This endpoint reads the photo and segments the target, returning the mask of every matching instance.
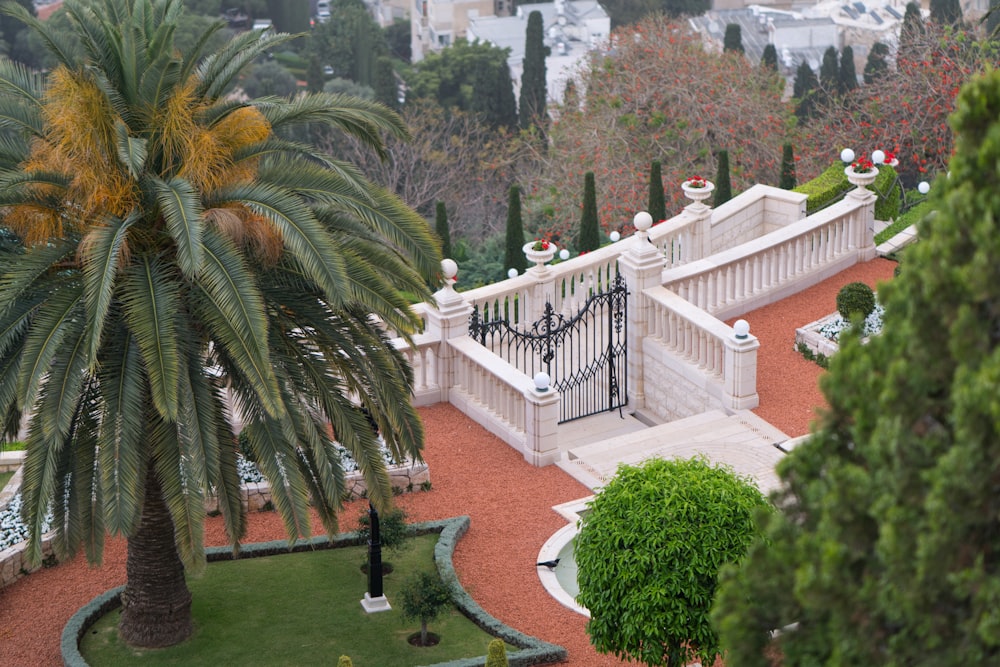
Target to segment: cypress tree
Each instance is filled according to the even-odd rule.
[[[843,95],[857,88],[858,83],[853,51],[852,46],[845,46],[841,54],[840,67],[839,92]]]
[[[930,19],[943,26],[951,26],[961,22],[963,17],[959,0],[930,0]]]
[[[452,258],[452,251],[449,226],[446,208],[444,201],[436,201],[435,231],[441,241],[443,258]]]
[[[726,25],[723,44],[723,52],[733,52],[744,53],[744,48],[742,43],[741,28],[739,24],[731,23]]]
[[[727,150],[720,150],[718,153],[718,161],[713,203],[716,207],[728,201],[732,198],[732,192],[730,176],[729,156]]]
[[[307,90],[311,93],[322,92],[325,82],[325,77],[321,63],[318,54],[312,52],[309,57],[306,75]]]
[[[783,189],[790,190],[796,188],[796,176],[793,152],[793,147],[791,143],[784,143],[782,152],[781,173],[779,187]]]
[[[808,118],[812,115],[815,108],[815,90],[818,84],[818,81],[815,74],[807,62],[803,61],[798,67],[794,81],[793,88],[793,97],[797,102],[795,114],[798,118],[804,120]]]
[[[936,215],[917,224],[920,241],[908,248],[899,276],[877,290],[884,311],[882,333],[861,345],[856,334],[845,337],[821,384],[829,406],[813,434],[782,461],[780,472],[786,486],[773,500],[780,510],[765,518],[762,527],[767,540],[752,548],[733,574],[722,578],[716,599],[716,623],[728,651],[726,665],[770,665],[771,631],[795,622],[795,630],[782,633],[778,650],[785,665],[996,665],[1000,659],[996,620],[1000,575],[1000,542],[997,538],[1000,497],[995,488],[1000,475],[1000,396],[996,390],[1000,369],[1000,196],[995,169],[982,166],[1000,164],[1000,72],[993,70],[970,80],[958,95],[950,122],[956,141],[949,165],[951,179],[941,179],[931,197]]]
[[[761,66],[770,70],[776,73],[778,72],[778,61],[776,48],[773,44],[769,43],[764,48],[761,61]]]
[[[521,212],[521,205],[520,188],[516,185],[512,185],[509,190],[507,219],[506,223],[505,268],[515,268],[522,274],[527,268],[527,259],[523,250],[525,240]]]
[[[398,108],[398,87],[395,76],[392,61],[389,57],[381,56],[376,59],[375,68],[375,77],[373,87],[376,101],[380,102],[392,109]]]
[[[519,117],[520,127],[526,129],[533,124],[541,125],[545,116],[546,99],[547,95],[544,35],[543,17],[540,11],[532,11],[529,15],[527,23],[524,61],[519,104]]]
[[[596,195],[595,177],[593,172],[589,171],[585,175],[583,206],[579,233],[577,241],[577,250],[582,253],[599,249],[601,244]]]
[[[822,61],[819,80],[821,89],[825,96],[829,96],[838,91],[840,87],[840,71],[838,61],[838,56],[836,48],[832,46],[825,50]]]
[[[880,42],[876,42],[869,52],[863,74],[865,84],[870,84],[876,81],[885,75],[888,71],[888,64],[886,60],[889,53],[888,46]]]
[[[916,47],[921,37],[925,32],[925,28],[920,8],[916,2],[909,2],[906,6],[902,25],[900,29],[899,49],[901,53],[908,54]]]
[[[989,39],[994,41],[1000,38],[1000,0],[993,0],[990,4],[990,9],[985,17],[985,24],[986,34]]]
[[[649,182],[648,211],[655,223],[666,219],[666,214],[664,190],[661,169],[661,162],[655,159],[651,164]]]

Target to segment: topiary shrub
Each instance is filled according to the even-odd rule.
[[[721,565],[739,561],[757,534],[754,518],[757,509],[771,507],[752,482],[723,467],[714,467],[702,457],[688,460],[652,459],[640,466],[621,465],[615,477],[589,504],[575,547],[580,593],[576,599],[592,613],[586,629],[596,650],[650,665],[684,665],[696,659],[711,665],[720,649],[709,615]]]
[[[485,667],[508,667],[509,663],[507,657],[505,643],[500,639],[494,639],[489,642]]]
[[[337,667],[353,667],[352,659],[349,656],[343,655],[338,659]]]
[[[860,315],[862,319],[866,318],[875,310],[876,300],[873,290],[863,282],[852,282],[842,287],[835,298],[838,312],[845,320],[849,320],[856,315]]]

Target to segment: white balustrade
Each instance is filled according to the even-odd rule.
[[[732,328],[665,287],[655,287],[645,291],[651,306],[650,336],[683,359],[696,366],[706,374],[721,380],[724,374],[725,341],[733,335]]]

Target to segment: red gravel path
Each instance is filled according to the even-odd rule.
[[[569,664],[578,667],[626,664],[598,654],[590,647],[585,631],[585,619],[559,605],[545,592],[536,575],[534,561],[543,542],[566,523],[550,507],[588,495],[590,491],[554,466],[538,469],[527,464],[514,450],[449,405],[441,404],[420,410],[426,424],[426,457],[431,470],[433,490],[403,496],[398,500],[416,522],[468,513],[472,518],[470,530],[459,542],[454,561],[463,585],[487,611],[521,631],[561,645],[569,649]],[[752,333],[761,340],[757,382],[762,405],[755,412],[791,436],[806,433],[816,407],[824,403],[816,385],[820,369],[793,350],[794,329],[834,311],[836,291],[846,282],[860,280],[872,285],[891,276],[894,263],[877,259],[844,272],[796,296],[746,314]],[[59,641],[63,625],[80,606],[108,588],[124,583],[124,541],[109,540],[101,568],[89,568],[82,557],[53,568],[41,570],[0,591],[0,665],[32,667],[61,664]],[[276,513],[252,514],[246,542],[284,538],[284,531]],[[221,520],[215,518],[206,523],[206,544],[224,544]],[[356,503],[344,509],[342,527],[353,528],[362,505]]]

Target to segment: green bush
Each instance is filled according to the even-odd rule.
[[[833,203],[842,197],[844,193],[852,187],[846,178],[843,162],[836,162],[814,179],[798,186],[792,191],[807,194],[807,214],[811,214]]]
[[[866,318],[875,310],[876,300],[873,290],[863,282],[852,282],[842,287],[838,293],[836,299],[837,310],[845,320],[850,320],[853,316],[860,315],[862,319]]]
[[[880,165],[878,175],[871,189],[878,195],[875,206],[875,219],[885,221],[894,220],[898,217],[901,203],[902,190],[895,169],[886,165]]]
[[[344,655],[338,659],[337,667],[353,667],[353,663],[351,657]]]
[[[754,513],[770,505],[751,482],[725,467],[713,467],[703,458],[684,460],[653,459],[639,466],[624,465],[589,505],[575,547],[580,593],[576,599],[592,613],[586,629],[596,650],[650,665],[684,665],[698,658],[711,665],[720,649],[709,615],[721,565],[739,560],[757,535]]]
[[[390,511],[379,513],[379,532],[381,547],[389,551],[399,551],[406,545],[406,541],[409,535],[409,529],[406,522],[407,514],[402,508],[394,506]],[[361,544],[366,544],[370,538],[370,517],[366,510],[358,518],[358,537]]]
[[[499,639],[493,639],[488,645],[487,657],[485,667],[508,667],[509,663],[507,657],[505,645],[503,641]]]
[[[426,647],[428,636],[427,624],[436,618],[451,605],[451,596],[448,588],[442,581],[437,572],[420,571],[411,576],[406,582],[400,592],[401,609],[405,618],[419,620],[421,624],[421,645]]]

